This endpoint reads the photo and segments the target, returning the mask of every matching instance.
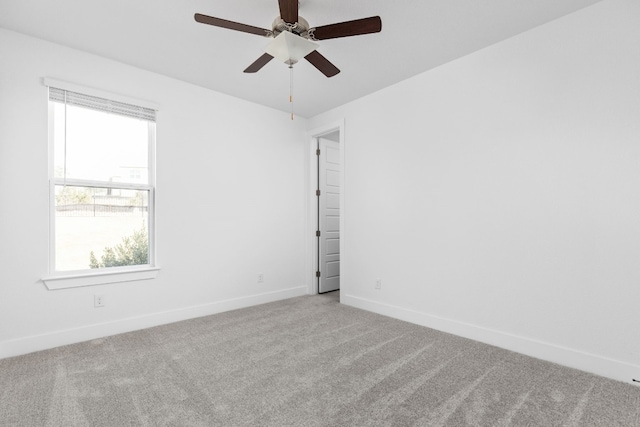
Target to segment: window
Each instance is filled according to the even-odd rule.
[[[74,91],[62,89],[49,84],[50,186],[51,232],[50,271],[52,275],[77,274],[93,275],[108,272],[128,272],[147,267],[153,267],[155,151],[155,110],[140,106]]]

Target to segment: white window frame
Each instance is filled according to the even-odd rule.
[[[149,175],[147,184],[118,183],[80,179],[56,178],[54,172],[54,155],[53,120],[53,106],[47,96],[49,119],[48,135],[49,139],[49,269],[48,276],[42,279],[48,289],[58,289],[151,279],[155,278],[159,270],[156,253],[155,210],[155,195],[156,179],[155,159],[156,123],[149,121],[148,161],[148,170]],[[55,189],[56,185],[138,190],[143,191],[148,191],[148,217],[149,263],[144,265],[115,267],[70,271],[55,271]],[[51,87],[152,109],[157,111],[159,109],[156,104],[102,91],[52,79],[46,77],[43,82],[47,89]]]

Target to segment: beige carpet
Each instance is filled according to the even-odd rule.
[[[524,426],[640,426],[640,388],[548,363],[440,332],[341,305],[334,294],[301,297],[12,358],[0,360],[0,426]]]

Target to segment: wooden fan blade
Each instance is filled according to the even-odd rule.
[[[231,21],[196,13],[194,17],[197,22],[210,25],[242,32],[264,36],[268,35],[269,31],[265,29]]]
[[[272,59],[273,59],[273,56],[267,53],[265,53],[254,62],[248,67],[243,71],[246,73],[254,73],[258,71]]]
[[[278,0],[280,12],[280,16],[285,22],[290,24],[294,24],[298,22],[298,0]]]
[[[313,33],[313,37],[317,40],[323,40],[335,38],[354,36],[373,33],[380,32],[382,27],[381,18],[377,16],[372,17],[349,21],[317,27],[308,31]]]
[[[326,77],[330,77],[334,76],[340,72],[340,70],[328,60],[318,52],[315,50],[308,55],[304,58],[309,62],[325,75]]]

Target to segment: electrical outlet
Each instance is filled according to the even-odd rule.
[[[105,305],[105,300],[103,295],[94,295],[94,307],[97,308],[104,307]]]
[[[264,275],[263,273],[259,273],[257,277],[257,282],[259,283],[263,283],[264,281]]]
[[[379,277],[376,281],[375,285],[375,289],[378,290],[380,290],[381,289],[382,281]]]

